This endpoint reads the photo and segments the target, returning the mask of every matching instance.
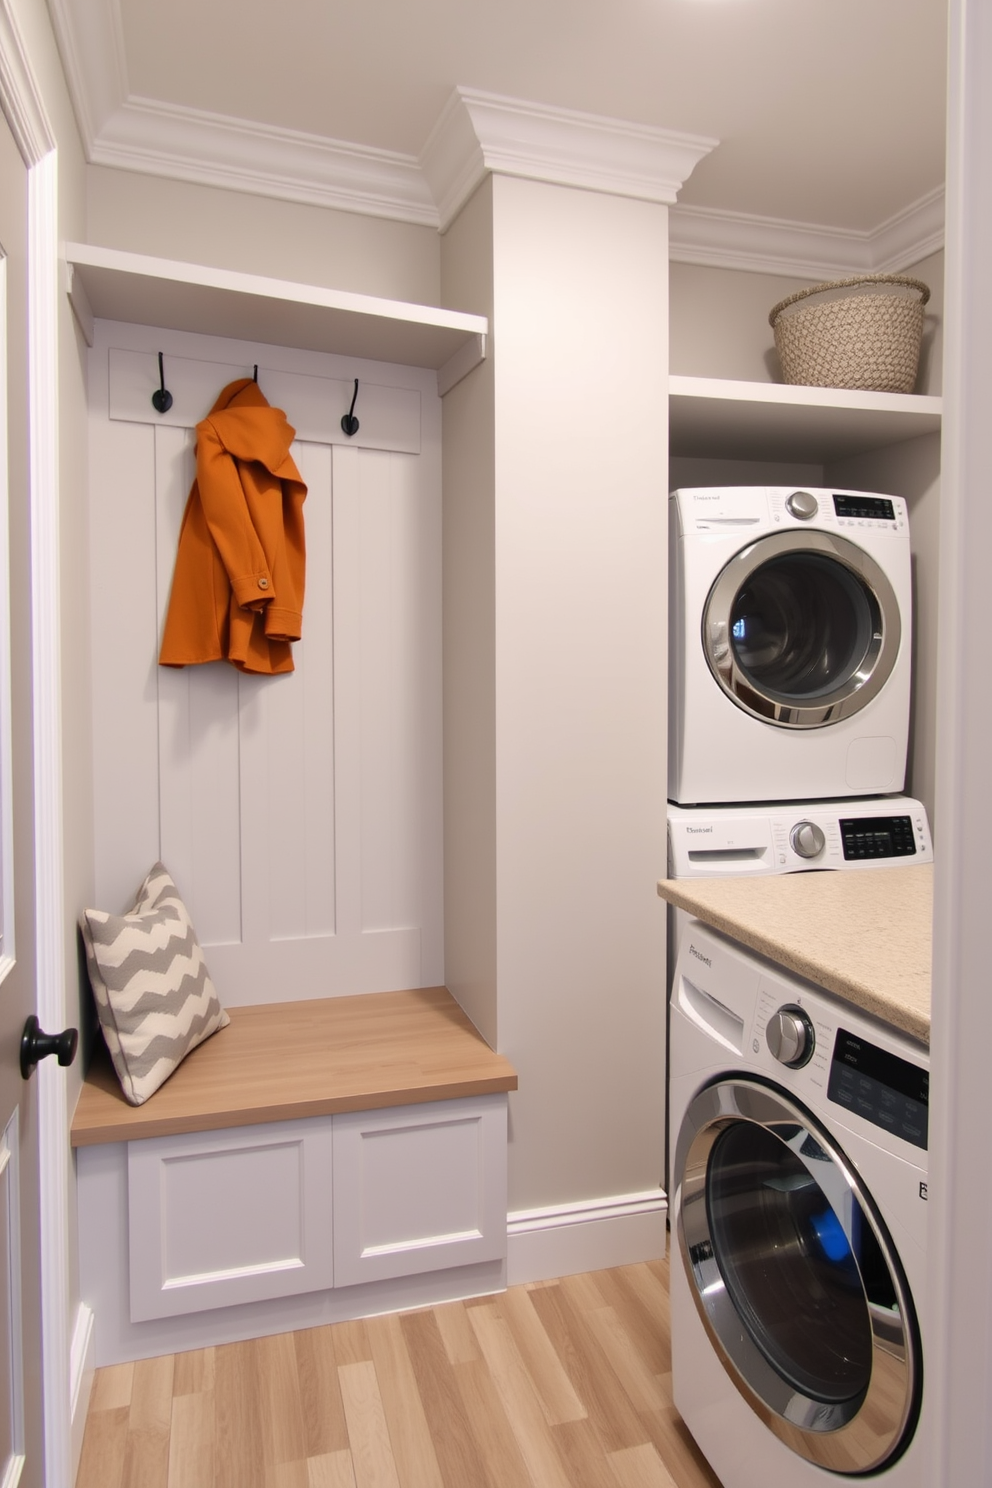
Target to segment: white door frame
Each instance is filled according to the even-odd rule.
[[[66,1026],[63,878],[59,565],[58,412],[58,343],[59,251],[56,141],[11,1],[0,0],[0,105],[28,170],[30,422],[30,479],[32,619],[33,741],[35,789],[37,1012],[42,1027],[56,1032]],[[69,1175],[68,1118],[65,1075],[50,1060],[38,1067],[42,1316],[42,1380],[46,1485],[50,1488],[66,1488],[73,1480],[70,1395],[68,1180]]]
[[[927,1305],[931,1318],[925,1363],[932,1434],[929,1483],[981,1488],[992,1479],[992,1439],[988,1409],[992,1380],[992,1262],[988,1247],[992,1189],[988,1178],[989,1050],[992,1045],[992,1002],[988,990],[989,932],[988,894],[989,748],[992,735],[992,696],[988,683],[988,595],[992,548],[988,413],[992,390],[992,292],[987,269],[992,242],[992,11],[984,0],[950,0],[944,402],[941,509],[935,897],[932,1044],[931,1205]]]

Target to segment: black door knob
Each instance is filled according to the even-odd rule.
[[[32,1014],[27,1018],[22,1034],[20,1048],[20,1070],[24,1080],[29,1079],[38,1061],[52,1054],[56,1055],[60,1066],[70,1066],[74,1060],[78,1044],[78,1030],[70,1027],[59,1034],[47,1034],[41,1030],[38,1018]]]

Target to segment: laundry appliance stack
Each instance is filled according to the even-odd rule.
[[[926,1254],[928,1055],[923,1045],[676,912],[669,1045],[672,1371],[675,1405],[726,1488],[828,1488],[864,1475],[890,1488],[925,1488],[920,1301]],[[670,877],[733,876],[915,865],[933,860],[928,824],[922,803],[904,796],[910,716],[911,573],[907,503],[897,497],[845,490],[780,487],[678,489],[671,497],[671,671],[668,835]]]

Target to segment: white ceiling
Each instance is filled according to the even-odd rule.
[[[717,139],[721,142],[697,167],[678,197],[687,206],[826,226],[862,236],[939,191],[944,175],[945,0],[416,0],[49,0],[77,100],[92,158],[98,159],[101,134],[114,134],[110,97],[143,108],[146,134],[152,117],[249,121],[272,133],[361,146],[414,165],[455,85]],[[114,81],[108,84],[110,44],[116,50]]]

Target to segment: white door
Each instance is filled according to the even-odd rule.
[[[36,1009],[34,792],[32,720],[31,533],[29,492],[28,245],[28,179],[26,167],[4,118],[0,117],[0,331],[7,355],[0,359],[0,445],[6,444],[6,459],[0,458],[0,885],[0,1302],[0,1488],[33,1488],[43,1482],[39,1190],[37,1079],[22,1080],[18,1052],[25,1021]]]

